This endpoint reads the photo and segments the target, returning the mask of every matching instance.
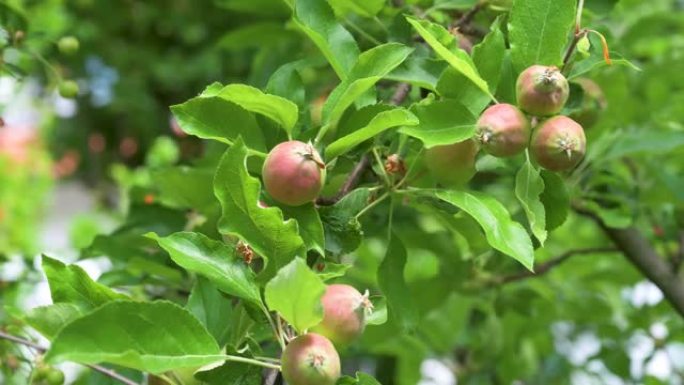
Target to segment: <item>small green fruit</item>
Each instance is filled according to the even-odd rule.
[[[531,153],[539,164],[546,169],[552,171],[565,171],[574,168],[582,159],[586,151],[586,139],[583,128],[578,123],[567,117],[563,116],[557,116],[544,121],[541,125],[537,127],[531,141]]]
[[[60,39],[57,44],[60,52],[65,55],[73,55],[78,52],[79,48],[79,43],[78,39],[72,36],[65,36]]]
[[[562,75],[558,68],[538,65],[533,65],[522,72],[519,76],[516,83],[517,103],[520,108],[530,114],[537,116],[547,116],[557,114],[563,107],[567,101],[569,94],[569,87],[567,79]]]
[[[75,81],[71,80],[65,80],[60,83],[58,89],[60,96],[70,99],[76,98],[79,92],[79,86]]]
[[[509,104],[502,103],[491,106],[483,112],[478,121],[476,126],[477,132],[476,137],[484,151],[496,157],[508,157],[516,155],[522,152],[527,147],[530,137],[530,123],[523,113],[516,107]]]
[[[48,385],[61,385],[65,382],[65,377],[62,371],[58,369],[53,368],[48,371],[48,372],[45,378],[46,381]]]
[[[426,150],[425,155],[425,160],[426,166],[436,181],[442,185],[450,187],[463,185],[469,181],[475,174],[475,162],[478,149],[477,143],[470,139],[465,141],[447,145],[443,145],[432,147]]]
[[[334,385],[339,378],[341,373],[341,366],[339,356],[332,343],[326,338],[320,335],[313,333],[301,335],[290,342],[283,352],[281,360],[283,377],[289,385]]]

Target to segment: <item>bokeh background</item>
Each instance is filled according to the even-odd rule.
[[[130,251],[125,244],[98,244],[96,236],[116,230],[132,205],[150,203],[156,198],[144,188],[152,183],[149,168],[187,162],[217,150],[179,130],[168,108],[199,94],[208,84],[240,82],[263,88],[274,71],[282,65],[313,54],[316,50],[304,36],[288,26],[290,12],[281,0],[34,0],[0,1],[0,112],[4,123],[0,130],[0,303],[0,326],[12,326],[12,315],[33,307],[50,303],[48,287],[39,269],[40,252],[83,266],[92,277],[113,283],[146,272],[152,287],[155,279],[177,279],[177,272],[137,257],[122,268],[111,256]],[[562,377],[572,384],[684,384],[684,333],[681,320],[663,301],[662,293],[620,258],[600,262],[585,259],[557,270],[528,286],[498,293],[506,306],[519,308],[522,317],[492,320],[471,343],[477,346],[509,345],[513,336],[525,336],[523,346],[489,355],[484,348],[481,354],[488,367],[527,365],[540,379]],[[598,136],[602,128],[667,127],[684,134],[684,0],[587,0],[586,23],[606,34],[612,49],[642,68],[640,73],[626,66],[609,67],[590,73],[600,90],[597,128],[589,136]],[[682,201],[682,165],[644,161],[657,177],[643,199]],[[304,111],[305,119],[316,119],[322,99],[337,82],[334,73],[321,61],[302,72],[310,111]],[[455,369],[441,359],[420,356],[420,384],[456,385]],[[364,50],[373,44],[371,37],[403,31],[385,31],[373,20],[350,14],[343,20]],[[673,246],[664,240],[677,238],[668,208],[649,210],[651,238],[665,249]],[[410,6],[448,14],[463,12],[473,1],[406,1]],[[409,265],[408,279],[417,282],[437,267],[436,257],[427,254]],[[535,300],[541,295],[563,296],[562,309],[526,325],[526,317],[553,304]],[[571,221],[558,231],[566,243],[595,236],[590,229],[573,227],[579,222]],[[64,78],[76,81],[81,89],[75,99],[62,98],[57,87]],[[60,52],[56,44],[64,36],[76,36],[81,47],[71,56]],[[69,381],[80,381],[79,367],[65,364]],[[376,254],[373,242],[358,251],[358,258]],[[1,370],[8,379],[12,364],[4,358]],[[0,357],[14,349],[0,342]],[[497,14],[481,15],[483,22]],[[541,367],[540,355],[549,355]],[[490,383],[484,376],[479,383]]]

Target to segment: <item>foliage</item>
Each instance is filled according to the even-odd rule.
[[[42,269],[48,280],[53,304],[25,311],[20,298],[40,274],[29,267],[7,284],[0,319],[7,332],[29,339],[38,331],[50,344],[45,355],[25,363],[8,364],[29,354],[7,341],[0,342],[3,383],[25,383],[33,368],[69,361],[97,367],[78,378],[77,384],[110,384],[113,379],[96,370],[105,366],[137,382],[181,384],[271,384],[285,345],[324,319],[320,302],[326,284],[344,282],[369,293],[374,308],[362,337],[340,352],[344,375],[337,384],[418,384],[422,366],[432,358],[446,363],[460,384],[571,384],[584,377],[619,378],[626,383],[668,383],[669,379],[648,376],[628,354],[635,337],[653,342],[649,360],[684,338],[682,284],[678,276],[684,245],[684,141],[683,76],[679,67],[683,19],[678,1],[588,1],[525,0],[497,1],[216,0],[202,5],[180,0],[164,5],[138,1],[119,5],[82,0],[69,5],[55,0],[49,10],[19,1],[1,3],[4,36],[17,33],[3,23],[37,24],[30,14],[74,23],[80,51],[67,59],[89,88],[77,98],[79,109],[66,132],[52,131],[53,149],[57,154],[95,132],[115,144],[132,135],[143,145],[135,153],[85,150],[100,171],[108,167],[119,189],[121,222],[112,233],[98,235],[79,254],[80,261],[105,256],[112,268],[95,281],[81,267],[42,256]],[[577,168],[558,174],[541,169],[529,151],[504,159],[479,152],[475,176],[466,186],[445,188],[429,174],[424,161],[425,149],[472,140],[478,116],[492,103],[516,103],[515,84],[519,74],[532,64],[558,66],[571,83],[569,100],[561,113],[569,116],[590,105],[600,118],[585,128],[588,152]],[[312,143],[323,156],[328,179],[319,199],[294,208],[280,204],[263,192],[260,172],[266,155],[276,144],[291,139]],[[98,106],[97,76],[88,73],[93,61],[116,68],[118,78],[108,102]],[[625,294],[647,278],[666,293],[666,300],[642,307]],[[597,82],[608,104],[583,102],[588,93],[575,80],[588,77]],[[568,352],[587,336],[599,346],[580,358]],[[174,139],[157,134],[168,129],[170,113],[178,131]]]

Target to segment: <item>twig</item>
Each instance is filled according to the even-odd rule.
[[[562,70],[565,70],[579,42],[589,31],[587,30],[580,30],[575,33],[572,41],[567,50],[564,56],[563,61],[563,65]]]
[[[485,1],[480,1],[474,6],[460,17],[453,25],[454,28],[459,28],[467,25],[471,23],[473,19],[479,11],[483,9],[485,5]]]
[[[411,85],[407,83],[400,83],[394,93],[390,100],[393,105],[401,105],[408,95],[411,89]]]
[[[527,270],[512,274],[499,277],[494,279],[494,283],[499,284],[503,284],[523,280],[528,278],[539,277],[547,273],[554,268],[576,255],[583,255],[601,253],[614,252],[619,251],[613,247],[596,247],[594,248],[588,248],[584,249],[570,250],[558,256],[536,266],[535,272],[527,271]]]
[[[141,385],[129,379],[110,369],[97,365],[85,364],[84,366],[96,371],[122,383],[128,385]],[[31,341],[18,337],[8,334],[0,330],[0,338],[4,339],[20,344],[30,347],[42,353],[46,352],[47,349]]]
[[[263,385],[274,385],[278,377],[279,371],[275,369],[268,369],[265,376],[264,377]]]
[[[364,155],[354,168],[335,196],[327,198],[325,197],[321,197],[317,199],[316,204],[324,206],[329,205],[333,205],[349,193],[359,182],[363,174],[370,164],[370,160],[368,155]]]
[[[684,230],[680,230],[682,231],[679,231],[679,239],[678,243],[679,243],[678,251],[675,255],[673,259],[673,264],[674,272],[677,273],[681,267],[683,262],[684,262]]]
[[[581,207],[574,205],[573,210],[593,220],[623,253],[628,260],[647,278],[659,288],[667,300],[680,315],[684,318],[684,281],[678,277],[677,273],[672,270],[672,266],[659,254],[639,230],[635,227],[621,228],[613,228],[609,226],[598,216],[594,213]]]

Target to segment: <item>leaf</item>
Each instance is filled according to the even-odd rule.
[[[325,245],[325,239],[323,226],[318,212],[312,203],[296,207],[290,206],[285,206],[281,207],[285,218],[296,220],[298,225],[299,233],[308,251],[313,250],[321,255],[324,255]]]
[[[476,117],[458,101],[447,99],[446,100],[436,101],[427,105],[417,104],[410,110],[418,117],[419,124],[411,127],[406,126],[398,130],[402,133],[421,140],[427,148],[433,147],[439,145],[445,145],[460,142],[472,137],[475,132]]]
[[[324,55],[340,79],[345,79],[359,56],[360,51],[356,42],[353,37],[341,24],[336,21],[334,13],[327,1],[315,0],[295,0],[293,23],[308,36]]]
[[[408,83],[428,90],[435,91],[439,77],[444,72],[446,65],[444,61],[423,57],[416,57],[413,55],[385,77],[386,79],[395,81]]]
[[[53,303],[71,303],[83,310],[90,310],[113,300],[122,299],[128,299],[126,295],[118,293],[106,286],[92,280],[82,268],[76,265],[67,265],[57,260],[44,255],[42,261],[42,266],[47,277],[50,288]]]
[[[324,206],[319,208],[319,213],[324,224],[326,243],[326,249],[334,255],[341,255],[356,250],[360,245],[363,239],[363,232],[356,216],[363,208],[369,204],[370,192],[368,188],[359,188],[354,190],[332,206]]]
[[[76,305],[69,303],[58,303],[52,305],[37,307],[32,309],[27,312],[25,319],[28,324],[49,339],[53,339],[60,329],[72,321],[86,313]]]
[[[569,80],[580,77],[593,70],[609,65],[606,61],[603,54],[600,38],[592,34],[587,38],[591,44],[590,54],[588,58],[573,63],[570,72],[567,76]],[[610,52],[611,61],[611,65],[617,65],[627,67],[635,71],[641,71],[641,69],[630,61],[624,58],[620,53],[614,52]]]
[[[335,11],[335,13],[344,16],[348,13],[354,13],[360,16],[369,18],[373,17],[380,12],[385,4],[386,0],[328,0],[328,2]]]
[[[284,40],[298,36],[291,31],[284,29],[281,22],[269,21],[262,22],[255,22],[230,30],[220,38],[216,44],[216,48],[233,51],[238,51],[253,48],[260,48],[275,45],[280,43]]]
[[[225,296],[209,281],[201,277],[198,277],[188,298],[186,307],[204,326],[211,334],[221,347],[228,342],[229,333],[234,326],[226,320],[230,320],[233,310],[231,299]]]
[[[268,282],[265,289],[265,299],[270,310],[277,312],[300,333],[313,326],[317,325],[323,318],[323,312],[321,300],[326,288],[320,277],[309,268],[304,260],[296,257],[292,262],[279,270],[275,277]]]
[[[298,254],[304,251],[304,244],[302,239],[298,234],[297,223],[293,220],[284,221],[282,211],[276,207],[263,208],[258,205],[260,185],[258,180],[250,176],[246,167],[247,149],[241,139],[237,139],[235,144],[227,150],[221,159],[214,178],[214,192],[222,205],[222,216],[218,223],[219,231],[225,234],[234,234],[245,240],[252,247],[256,253],[265,259],[266,265],[261,274],[261,278],[266,280],[273,276],[277,270],[288,263]]]
[[[381,385],[377,380],[370,375],[362,372],[356,372],[356,378],[348,376],[344,376],[339,379],[336,385]]]
[[[213,170],[209,169],[203,169],[184,166],[172,167],[154,170],[150,170],[152,181],[159,194],[155,198],[166,206],[184,209],[194,209],[203,213],[209,213],[218,203],[211,189],[213,181]]]
[[[381,325],[386,323],[388,315],[387,312],[387,301],[385,297],[379,297],[372,300],[373,305],[373,309],[371,314],[366,317],[365,322],[366,325]]]
[[[534,255],[531,239],[523,227],[518,223],[512,220],[506,208],[494,198],[479,192],[453,191],[441,191],[436,194],[438,198],[450,203],[464,211],[474,218],[484,230],[487,240],[492,247],[515,259],[528,269],[533,271]]]
[[[563,179],[555,173],[544,170],[540,171],[545,187],[543,193],[539,196],[544,207],[546,215],[546,230],[551,231],[561,226],[567,218],[570,206],[570,198]]]
[[[377,282],[382,292],[386,297],[389,316],[398,320],[404,330],[410,330],[414,329],[418,321],[418,314],[414,305],[411,294],[404,277],[404,269],[407,259],[407,255],[406,248],[396,234],[392,234],[385,256],[377,271]]]
[[[236,253],[235,249],[219,241],[215,241],[200,233],[186,232],[178,232],[165,237],[160,237],[153,233],[147,234],[148,237],[157,241],[160,247],[167,251],[174,262],[185,269],[200,275],[210,280],[220,290],[226,293],[243,299],[259,307],[263,307],[259,289],[255,279],[255,274]]]
[[[327,281],[336,278],[343,277],[346,273],[352,266],[351,264],[339,263],[335,263],[327,261],[316,266],[316,272],[323,281]]]
[[[262,369],[257,366],[245,363],[231,362],[226,362],[219,366],[211,368],[207,370],[204,367],[199,369],[195,374],[195,378],[201,380],[202,385],[262,385]]]
[[[72,361],[84,364],[96,364],[105,362],[152,373],[158,373],[177,368],[198,366],[220,361],[224,358],[216,342],[198,320],[186,310],[170,302],[162,301],[148,303],[127,301],[114,301],[106,304],[69,324],[58,333],[45,357],[47,362],[54,363]]]
[[[326,158],[330,160],[343,154],[365,141],[378,135],[389,128],[397,126],[410,126],[418,124],[418,120],[415,115],[403,108],[396,108],[396,109],[385,111],[378,114],[364,127],[357,130],[350,134],[338,139],[329,145],[325,151]]]
[[[284,128],[286,132],[290,135],[299,115],[297,105],[290,101],[282,97],[264,93],[257,88],[242,84],[231,84],[224,87],[217,95],[221,98],[236,104],[249,111],[263,115],[274,121]]]
[[[388,43],[373,48],[361,54],[346,78],[331,92],[323,108],[323,123],[335,126],[346,109],[380,80],[388,74],[405,60],[411,53],[413,49],[402,44],[396,43]]]
[[[485,80],[481,77],[467,53],[455,46],[455,41],[454,36],[441,26],[424,20],[419,20],[412,17],[407,17],[407,20],[419,34],[441,58],[447,61],[451,67],[458,71],[471,81],[481,90],[493,100],[496,100],[491,93]]]
[[[575,19],[576,0],[559,1],[555,0],[528,0],[526,1],[515,1],[511,11],[508,28],[512,60],[516,72],[520,73],[526,68],[535,64],[561,66],[563,51]]]
[[[516,181],[515,194],[522,206],[525,212],[533,234],[539,241],[542,247],[547,237],[546,224],[545,207],[541,201],[540,197],[544,190],[544,182],[538,170],[532,165],[528,158],[516,175]]]
[[[491,94],[496,93],[501,76],[504,57],[506,52],[504,36],[499,27],[498,18],[490,32],[481,43],[474,47],[472,53],[472,60],[475,67],[487,83]],[[442,73],[437,83],[436,90],[441,96],[457,100],[467,107],[473,115],[479,115],[490,102],[490,97],[472,82],[468,81],[466,77],[454,68],[450,67]]]

